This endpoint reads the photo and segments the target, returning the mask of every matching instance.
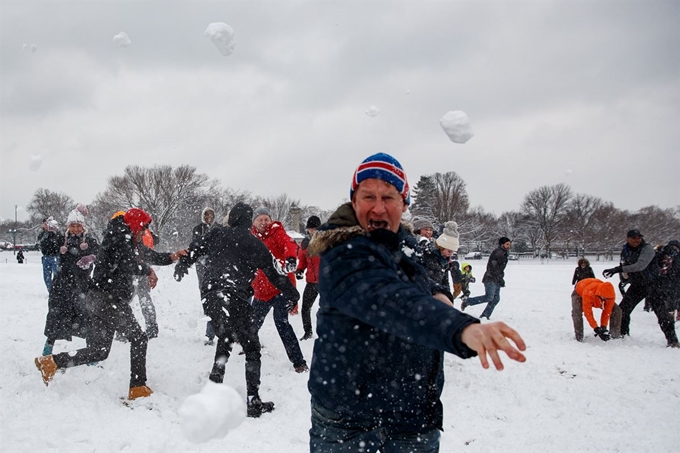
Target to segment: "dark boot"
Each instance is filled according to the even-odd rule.
[[[272,412],[274,409],[274,402],[262,402],[259,396],[253,396],[247,404],[247,416],[252,418],[256,418],[260,417],[263,413]]]

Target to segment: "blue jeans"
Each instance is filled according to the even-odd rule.
[[[489,319],[500,300],[500,291],[501,287],[498,283],[490,282],[488,283],[484,283],[485,291],[484,295],[471,298],[466,301],[466,305],[469,306],[487,302],[487,305],[480,317],[485,317]]]
[[[271,308],[274,308],[274,322],[287,354],[294,367],[298,367],[306,364],[300,348],[298,340],[294,331],[288,320],[287,300],[281,293],[270,300],[266,302],[257,299],[253,299],[252,303],[253,311],[253,323],[258,332],[263,324],[265,319]]]
[[[312,427],[310,431],[310,453],[332,453],[349,452],[373,453],[379,451],[383,453],[439,453],[440,431],[436,428],[420,433],[406,432],[383,426],[377,426],[375,421],[351,419],[326,408],[312,401]]]
[[[49,293],[51,290],[53,280],[56,276],[58,269],[58,264],[59,256],[49,256],[43,255],[42,257],[43,275],[44,281]]]

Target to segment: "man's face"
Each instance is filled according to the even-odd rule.
[[[511,241],[507,241],[501,246],[507,251],[509,251],[511,247]]]
[[[258,216],[253,220],[253,225],[258,232],[260,233],[264,233],[268,227],[272,222],[272,220],[270,216],[265,214],[262,214]]]
[[[422,228],[420,231],[420,235],[429,239],[431,239],[433,236],[433,229],[431,228]]]
[[[638,236],[634,237],[627,237],[627,242],[629,246],[633,247],[637,247],[641,244],[642,240],[642,238],[641,236]]]
[[[406,211],[407,207],[396,187],[382,180],[373,178],[369,178],[361,182],[355,192],[352,200],[352,204],[359,223],[362,228],[369,232],[378,229],[387,229],[393,232],[397,232],[402,218],[402,214]]]
[[[213,212],[211,211],[207,211],[204,215],[204,222],[209,225],[212,225],[215,217]]]

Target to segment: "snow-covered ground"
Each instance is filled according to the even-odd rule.
[[[270,315],[260,333],[264,347],[261,396],[276,403],[276,410],[257,419],[247,419],[223,438],[192,445],[182,433],[178,411],[184,400],[204,387],[215,349],[203,345],[204,326],[194,271],[179,284],[172,279],[172,267],[158,268],[159,283],[153,294],[161,329],[159,337],[150,342],[148,353],[148,384],[156,391],[145,403],[128,408],[119,399],[126,395],[129,376],[129,345],[115,342],[109,359],[97,367],[81,366],[56,375],[52,385],[45,387],[32,361],[42,351],[47,295],[41,276],[40,254],[28,252],[28,263],[19,266],[10,252],[1,252],[0,263],[0,452],[278,452],[303,452],[308,449],[309,397],[306,387],[307,374],[296,375],[286,357]],[[506,273],[507,284],[493,318],[506,321],[522,334],[528,346],[526,364],[506,362],[505,371],[483,370],[476,359],[464,361],[447,354],[445,391],[442,397],[445,409],[441,452],[676,452],[680,443],[680,350],[668,348],[653,314],[643,312],[641,303],[632,316],[631,337],[605,343],[589,334],[583,343],[574,342],[570,314],[571,279],[576,261],[554,260],[543,265],[539,260],[510,261]],[[226,383],[245,396],[244,356],[234,355],[228,360]],[[58,342],[56,351],[84,346],[83,341]],[[470,261],[480,283],[486,261]],[[311,359],[312,341],[301,342],[306,359]],[[597,276],[612,263],[592,263]],[[291,319],[299,337],[303,333],[299,316]],[[472,285],[473,296],[482,292],[482,283]],[[483,304],[468,309],[473,315],[480,315]]]

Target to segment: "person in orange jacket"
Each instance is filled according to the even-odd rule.
[[[583,341],[583,315],[585,315],[586,319],[591,327],[599,338],[604,341],[608,341],[611,337],[616,338],[620,338],[621,319],[622,313],[621,309],[615,302],[616,295],[614,287],[611,283],[602,281],[595,278],[586,278],[577,283],[572,294],[572,318],[574,326],[575,337],[577,341]],[[593,312],[593,308],[602,309],[602,313],[599,326],[594,317]],[[607,324],[610,324],[611,334],[607,329]]]

